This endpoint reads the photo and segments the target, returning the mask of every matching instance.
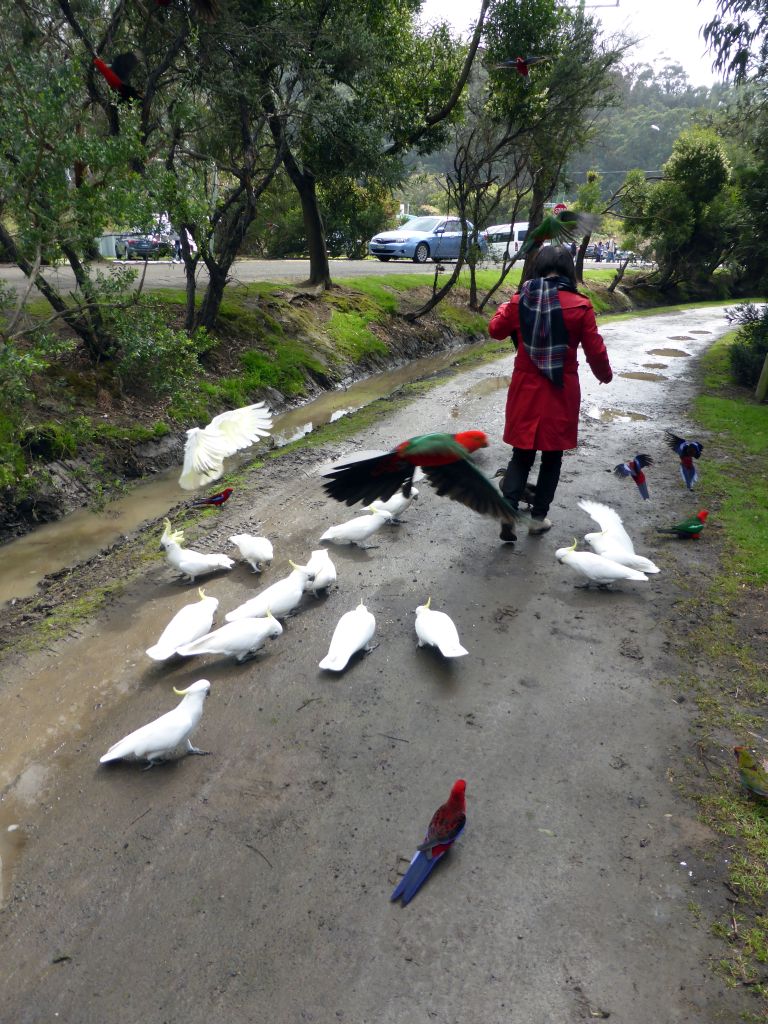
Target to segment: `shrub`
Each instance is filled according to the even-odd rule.
[[[759,308],[750,302],[726,311],[726,316],[730,323],[739,325],[737,337],[729,349],[729,356],[732,374],[737,383],[743,386],[753,388],[757,385],[768,351],[768,305],[764,305]]]

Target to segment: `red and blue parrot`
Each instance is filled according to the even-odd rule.
[[[645,501],[649,499],[649,492],[645,475],[643,472],[643,468],[653,465],[653,459],[649,456],[645,454],[636,454],[633,459],[615,466],[613,470],[614,474],[619,478],[631,477],[635,482],[642,497]]]
[[[137,56],[131,52],[116,55],[110,66],[98,57],[93,57],[93,65],[100,73],[110,87],[120,95],[121,100],[128,101],[142,98],[141,93],[127,82],[139,62]]]
[[[350,506],[358,502],[369,504],[377,499],[386,501],[401,489],[405,498],[410,495],[416,467],[421,467],[437,494],[461,503],[482,515],[487,515],[506,522],[514,522],[520,515],[500,494],[488,478],[476,468],[469,457],[470,453],[488,446],[487,435],[478,429],[455,434],[437,433],[415,436],[401,443],[389,452],[336,467],[325,474],[324,490],[331,497]]]
[[[430,821],[424,842],[418,846],[407,871],[396,887],[391,896],[391,902],[401,898],[403,907],[412,899],[437,864],[462,832],[466,823],[465,780],[459,779],[454,782],[448,800],[438,808]]]
[[[546,60],[551,59],[551,55],[543,55],[539,56],[529,56],[525,57],[519,56],[513,59],[504,61],[494,66],[497,69],[510,69],[514,70],[523,77],[527,78],[529,74],[529,69],[536,64]]]
[[[229,498],[233,492],[233,488],[225,488],[224,490],[208,497],[196,499],[190,503],[192,507],[212,506],[219,507],[223,505]]]
[[[703,451],[703,445],[697,441],[691,441],[680,437],[667,428],[665,432],[666,444],[680,457],[680,469],[682,478],[688,489],[692,490],[694,485],[698,480],[698,474],[693,460],[699,458]]]

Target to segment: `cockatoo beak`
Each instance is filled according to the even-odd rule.
[[[289,564],[291,568],[295,570],[300,568],[296,563],[289,559]]]
[[[575,537],[573,543],[567,550],[571,551],[575,551],[577,547],[578,543],[577,539]]]
[[[274,618],[270,608],[268,606],[266,616],[268,618]]]
[[[431,601],[431,595],[430,595],[427,600],[424,607],[427,609],[431,608],[430,607]]]
[[[181,690],[177,689],[174,685],[173,690],[173,691],[176,695],[181,696],[185,696],[188,692],[188,688]]]
[[[198,588],[198,593],[201,600],[205,599],[205,592],[203,588],[201,587],[202,588]]]

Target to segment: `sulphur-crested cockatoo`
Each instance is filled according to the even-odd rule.
[[[409,507],[412,502],[418,498],[419,492],[415,487],[410,487],[410,493],[406,496],[402,489],[396,492],[390,499],[383,501],[378,499],[372,502],[368,507],[376,511],[384,511],[389,513],[392,517],[391,521],[394,523],[399,523],[399,516]]]
[[[317,595],[320,591],[327,590],[337,580],[337,573],[336,568],[330,557],[329,552],[325,549],[312,550],[310,559],[307,564],[306,568],[312,575],[307,584],[307,589]]]
[[[193,746],[189,738],[196,728],[202,715],[204,702],[210,691],[210,682],[202,678],[183,690],[173,690],[184,699],[171,711],[131,733],[113,745],[100,759],[100,764],[122,759],[146,759],[151,766],[165,760],[179,747],[186,742],[188,753],[199,754],[208,753]]]
[[[165,628],[156,644],[146,650],[146,654],[155,661],[164,661],[171,657],[179,646],[189,643],[211,631],[214,616],[219,603],[217,598],[205,596],[205,591],[201,587],[198,592],[200,597],[199,601],[186,605],[174,616]]]
[[[273,615],[269,614],[261,618],[246,618],[230,622],[200,638],[179,648],[177,653],[185,657],[206,654],[219,654],[234,657],[237,662],[241,663],[254,655],[265,643],[267,639],[279,636],[283,631],[283,627]]]
[[[392,515],[388,512],[369,509],[366,513],[343,523],[331,527],[322,534],[320,540],[342,545],[354,544],[359,545],[379,530],[386,523],[391,521]]]
[[[598,503],[583,501],[578,504],[601,526],[601,531],[585,534],[584,540],[596,554],[642,572],[654,574],[661,570],[649,559],[635,553],[633,544],[623,525],[622,520],[612,508]]]
[[[613,583],[623,580],[647,581],[648,577],[644,573],[613,561],[591,552],[580,552],[576,550],[577,542],[575,538],[572,546],[559,549],[554,553],[558,561],[568,566],[584,580],[584,584],[576,584],[586,589],[592,584],[604,589]]]
[[[362,602],[356,608],[342,615],[334,631],[326,657],[318,664],[321,669],[338,672],[344,670],[353,654],[367,647],[375,631],[375,619]]]
[[[224,620],[231,622],[246,618],[262,618],[271,613],[278,618],[288,616],[299,604],[312,575],[306,566],[299,566],[289,561],[293,571],[286,577],[270,585],[253,597],[227,614]]]
[[[179,481],[181,487],[188,491],[208,484],[222,477],[224,459],[256,442],[260,438],[268,435],[272,426],[272,416],[265,403],[261,402],[217,415],[205,428],[193,428],[187,431],[182,472]]]
[[[233,560],[223,553],[207,554],[179,547],[184,539],[184,531],[172,531],[170,520],[164,519],[165,529],[160,541],[166,552],[166,558],[170,565],[189,578],[190,582],[194,582],[195,577],[222,569],[231,569],[235,564]]]
[[[273,545],[266,537],[256,536],[249,534],[240,534],[229,537],[230,542],[238,547],[242,558],[250,564],[255,572],[260,572],[264,563],[270,563],[273,558]]]
[[[430,609],[431,596],[425,604],[416,608],[415,628],[419,647],[427,645],[437,647],[442,655],[447,658],[459,657],[468,654],[467,650],[461,645],[457,629],[453,621],[446,613]]]

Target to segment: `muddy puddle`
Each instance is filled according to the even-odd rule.
[[[668,357],[690,357],[690,353],[686,352],[686,351],[674,348],[657,348],[648,350],[648,354],[652,355]]]
[[[668,379],[667,377],[661,374],[651,372],[639,371],[627,371],[619,374],[620,377],[634,380],[655,381],[664,381]]]
[[[643,363],[643,367],[650,370],[661,369],[667,369],[669,364],[663,363]]]
[[[484,379],[471,386],[468,390],[468,394],[480,396],[486,396],[501,390],[506,390],[509,386],[511,377],[507,376],[493,376]]]
[[[0,603],[33,595],[42,576],[88,558],[137,528],[144,522],[161,516],[188,497],[178,486],[178,467],[138,483],[129,491],[97,512],[83,509],[55,522],[43,524],[32,532],[2,546],[3,570],[0,582]],[[457,350],[449,350],[438,355],[416,360],[396,369],[372,376],[341,389],[325,393],[305,405],[275,416],[272,438],[278,447],[299,440],[318,428],[352,413],[380,398],[390,396],[399,386],[436,374],[449,367],[456,360]],[[266,448],[262,446],[254,446],[241,456],[227,460],[227,469],[233,470],[261,456]],[[488,378],[489,391],[506,386],[508,378]],[[460,349],[462,354],[481,348],[486,342]]]
[[[601,408],[595,405],[584,408],[583,413],[587,418],[605,423],[626,423],[649,420],[648,416],[640,413],[611,408]]]

